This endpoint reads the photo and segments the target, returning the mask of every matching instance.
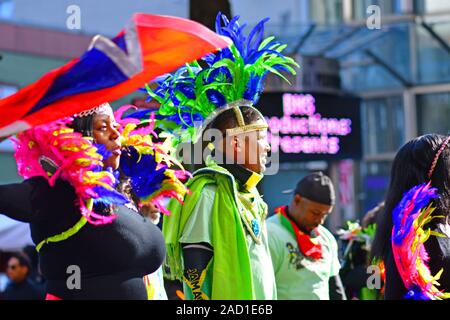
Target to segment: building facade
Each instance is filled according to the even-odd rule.
[[[298,160],[280,163],[279,172],[264,179],[262,189],[271,209],[290,200],[281,191],[292,187],[303,175],[312,170],[323,170],[332,176],[338,190],[338,205],[330,223],[332,229],[339,227],[345,220],[361,218],[365,212],[383,200],[388,186],[392,161],[398,148],[408,140],[421,134],[433,132],[448,134],[450,121],[450,0],[283,0],[279,1],[259,0],[230,0],[232,12],[251,25],[267,16],[272,17],[266,28],[266,34],[272,34],[289,45],[286,52],[296,56],[301,63],[300,80],[292,87],[269,86],[268,90],[274,93],[302,93],[313,91],[318,94],[331,93],[360,98],[361,157],[333,160],[319,158],[308,162],[299,153]],[[112,37],[126,24],[132,13],[137,11],[188,17],[189,0],[131,1],[98,1],[78,0],[77,4],[81,11],[81,29],[68,29],[67,24],[72,0],[0,0],[0,61],[0,97],[5,96],[33,81],[49,70],[57,67],[84,51],[91,36],[98,32]],[[17,180],[11,148],[5,145],[0,151],[1,183]],[[315,68],[308,64],[314,57],[331,63],[325,66]],[[318,81],[306,82],[316,72],[327,75]],[[131,102],[128,96],[117,105]]]
[[[300,2],[302,10],[310,14],[298,25],[292,24],[288,27],[272,25],[268,31],[276,35],[283,41],[288,42],[293,55],[323,57],[337,60],[340,67],[340,92],[361,97],[361,120],[363,155],[361,159],[353,159],[322,164],[307,163],[287,164],[278,176],[269,177],[265,182],[266,190],[277,184],[295,183],[296,179],[290,177],[316,169],[324,169],[332,176],[339,190],[338,213],[330,223],[336,229],[344,220],[361,218],[365,212],[384,199],[388,186],[392,161],[399,147],[410,139],[425,133],[449,134],[450,105],[450,2],[437,0],[367,0],[317,0]],[[283,195],[272,206],[287,200]],[[271,194],[271,199],[276,198],[276,194]]]

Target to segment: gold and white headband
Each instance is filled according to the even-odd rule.
[[[241,99],[228,104],[224,107],[219,108],[212,112],[205,120],[202,124],[198,131],[198,134],[196,138],[196,143],[202,136],[204,131],[209,124],[217,117],[224,112],[228,110],[233,109],[238,123],[238,127],[227,129],[226,134],[230,136],[261,130],[265,130],[268,129],[268,125],[266,122],[264,117],[259,110],[254,107],[252,101]],[[256,111],[264,122],[260,124],[248,124],[246,125],[241,111],[239,106],[246,106],[251,108]]]

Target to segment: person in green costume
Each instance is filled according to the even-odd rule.
[[[174,202],[169,203],[170,216],[165,216],[163,222],[163,233],[167,246],[166,277],[183,281],[185,299],[192,300],[222,299],[263,300],[276,299],[275,279],[268,245],[266,226],[267,207],[256,187],[263,176],[270,148],[267,138],[268,125],[263,115],[254,107],[262,91],[264,77],[271,72],[283,77],[277,70],[286,71],[295,74],[294,66],[298,66],[294,60],[281,54],[285,46],[273,41],[273,37],[262,39],[266,19],[257,24],[248,37],[244,35],[236,17],[229,21],[224,15],[218,14],[216,22],[216,32],[232,39],[232,46],[204,58],[203,68],[197,63],[188,65],[160,80],[156,89],[147,88],[150,96],[162,104],[157,114],[158,127],[178,136],[177,142],[196,141],[212,154],[203,159],[202,167],[195,172],[187,184],[191,194],[186,195],[182,205]],[[208,142],[211,135],[215,136],[214,145]]]
[[[287,300],[345,300],[346,296],[339,274],[340,266],[337,243],[334,237],[328,229],[322,225],[327,217],[332,211],[335,201],[335,193],[333,184],[330,178],[319,171],[310,173],[298,182],[295,189],[289,192],[294,194],[290,203],[291,204],[274,209],[276,214],[270,217],[267,224],[269,235],[269,246],[276,278],[278,299]]]
[[[163,231],[170,250],[168,259],[178,260],[174,263],[179,274],[183,273],[184,291],[186,299],[276,299],[276,290],[267,239],[265,223],[267,208],[256,188],[256,184],[261,180],[269,147],[267,140],[267,127],[263,118],[249,106],[237,106],[222,113],[216,119],[211,126],[224,132],[237,127],[236,113],[240,113],[246,124],[260,126],[255,133],[257,139],[243,139],[244,133],[234,135],[232,139],[224,139],[217,143],[216,156],[220,153],[227,162],[220,165],[210,158],[205,167],[196,171],[187,186],[192,193],[184,198],[184,205],[174,205],[172,215],[166,218],[163,224]],[[250,151],[257,144],[257,161],[251,162]],[[243,164],[236,164],[240,152],[245,155]]]

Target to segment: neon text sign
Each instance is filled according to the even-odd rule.
[[[287,154],[296,154],[300,153],[309,154],[322,154],[335,155],[341,150],[341,139],[352,133],[352,119],[344,117],[340,118],[336,117],[324,117],[317,111],[315,98],[310,94],[297,94],[285,93],[282,95],[283,113],[282,117],[274,116],[266,117],[269,127],[269,139],[273,152],[281,151]]]

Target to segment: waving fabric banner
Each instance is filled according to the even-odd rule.
[[[114,100],[132,92],[158,76],[176,69],[185,63],[193,61],[209,53],[228,46],[229,41],[196,22],[182,18],[138,13],[133,16],[131,24],[112,39],[97,35],[93,39],[87,51],[80,57],[69,62],[63,66],[48,73],[34,83],[22,89],[15,94],[0,100],[0,137],[9,136],[39,124],[42,124],[86,110],[102,103]]]

